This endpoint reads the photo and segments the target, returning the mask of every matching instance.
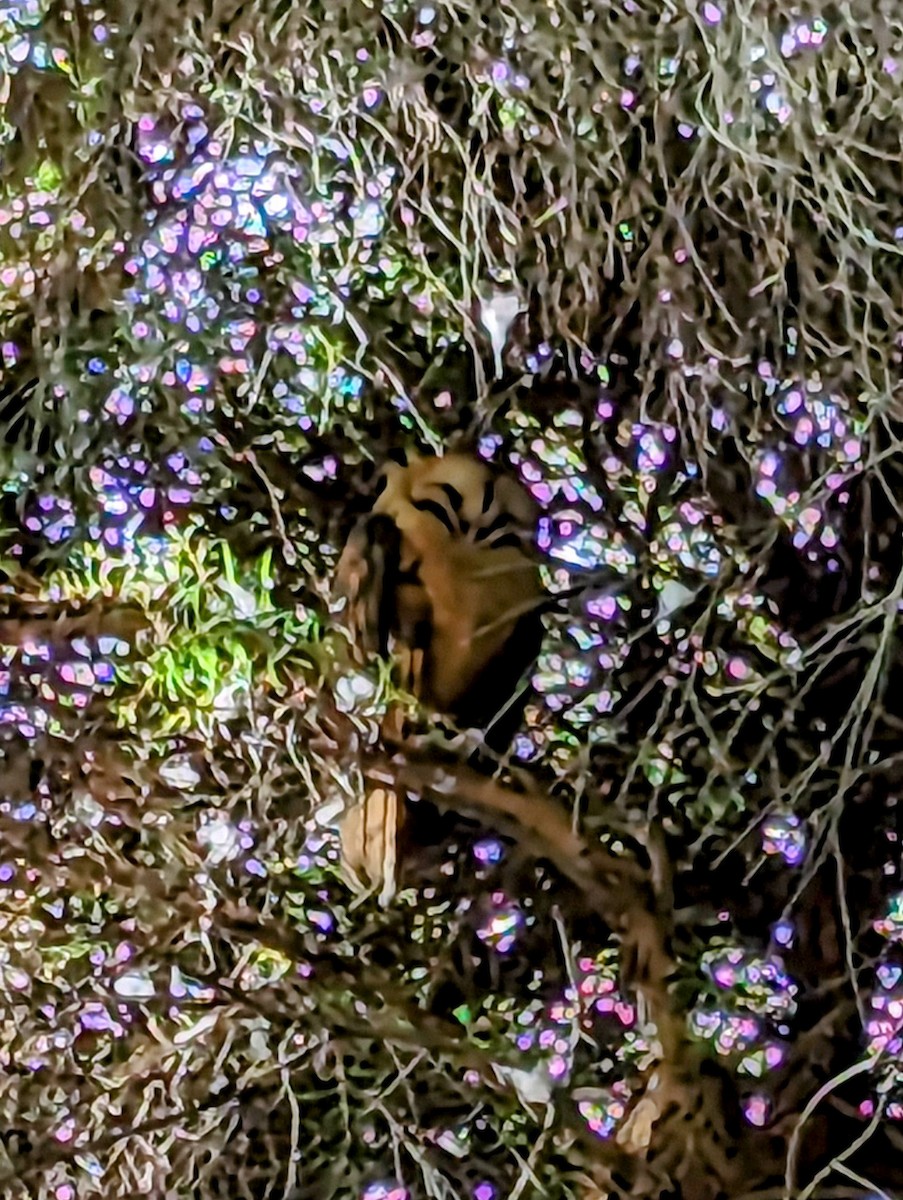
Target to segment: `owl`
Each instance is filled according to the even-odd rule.
[[[485,730],[485,742],[496,751],[507,745],[520,717],[523,675],[540,651],[543,590],[538,567],[530,551],[538,510],[533,500],[517,482],[472,456],[457,452],[441,456],[414,456],[403,464],[391,462],[383,469],[373,507],[353,528],[336,569],[335,593],[344,600],[343,617],[360,654],[377,653],[395,663],[400,683],[427,705],[454,718],[460,724]],[[385,889],[375,858],[386,858],[375,846],[382,814],[391,813],[396,821],[403,808],[381,788],[379,798],[346,815],[342,831],[347,861]]]

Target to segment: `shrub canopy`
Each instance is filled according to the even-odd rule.
[[[898,617],[903,601],[898,408],[903,319],[901,160],[903,19],[887,0],[831,6],[561,0],[326,2],[0,0],[0,408],[2,511],[0,882],[0,1189],[6,1197],[338,1198],[866,1197],[901,1190],[903,923],[897,796],[903,711]],[[550,603],[523,724],[494,773],[469,763],[473,742],[400,691],[387,664],[357,661],[329,603],[328,584],[344,539],[390,451],[465,447],[517,474],[544,508],[535,539]],[[410,809],[398,896],[388,909],[354,893],[340,866],[335,817],[388,772]],[[403,750],[385,741],[387,711],[408,720]]]

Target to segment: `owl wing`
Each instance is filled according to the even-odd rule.
[[[524,634],[539,622],[538,609],[542,592],[537,568],[527,555],[514,546],[493,547],[461,541],[450,546],[444,554],[424,558],[419,571],[431,605],[432,629],[426,669],[428,692],[436,705],[475,725],[494,714],[486,710],[490,695],[495,699],[501,681],[487,679],[507,647],[510,663],[520,660],[517,678],[535,655],[535,638]],[[505,683],[514,688],[518,680],[505,671]],[[493,684],[481,699],[480,690],[489,683]]]
[[[386,516],[370,514],[357,522],[350,535],[337,565],[333,591],[338,598],[344,598],[346,602],[344,613],[345,621],[355,643],[364,651],[387,656],[393,622],[400,558],[400,533],[396,524]]]

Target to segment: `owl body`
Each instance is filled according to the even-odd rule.
[[[512,658],[512,638],[520,641],[518,676],[534,655],[536,639],[541,630],[538,613],[542,590],[537,566],[529,556],[529,541],[537,513],[533,500],[513,479],[495,474],[485,462],[457,452],[443,457],[414,457],[404,466],[391,462],[384,471],[384,482],[370,512],[353,531],[337,568],[337,591],[347,597],[348,623],[362,647],[388,656],[394,651],[423,661],[416,691],[424,702],[474,725],[491,718],[491,700],[504,689],[499,678],[478,697],[475,686],[507,647],[506,661]]]
[[[353,528],[336,570],[336,593],[345,598],[344,619],[361,654],[376,652],[393,660],[401,683],[427,704],[469,726],[482,727],[486,744],[496,751],[505,748],[520,718],[524,689],[519,687],[523,674],[539,653],[542,634],[540,607],[543,594],[538,568],[528,552],[538,511],[531,497],[512,479],[499,475],[481,460],[457,453],[439,457],[414,457],[405,465],[387,464],[372,510]],[[404,807],[381,787],[366,795],[341,821],[343,859],[352,876],[365,876],[386,904],[394,892],[398,832],[403,822]]]

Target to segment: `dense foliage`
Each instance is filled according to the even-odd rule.
[[[349,1198],[684,1197],[854,1197],[903,1195],[903,909],[898,818],[902,576],[898,403],[903,336],[903,18],[890,0],[786,8],[763,0],[655,4],[647,0],[259,0],[0,0],[0,480],[2,487],[0,654],[0,1191],[4,1197]],[[550,601],[522,727],[501,760],[472,759],[476,736],[419,707],[380,661],[359,662],[336,620],[328,585],[344,538],[390,451],[464,446],[516,473],[543,506],[535,543]],[[340,863],[335,820],[373,781],[389,779],[408,797],[399,894],[386,909],[353,888]],[[402,711],[407,725],[392,743],[384,717]]]

